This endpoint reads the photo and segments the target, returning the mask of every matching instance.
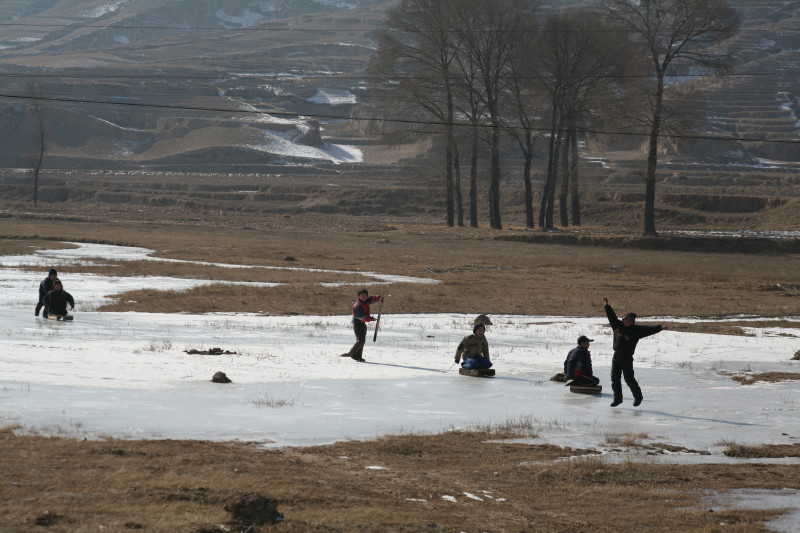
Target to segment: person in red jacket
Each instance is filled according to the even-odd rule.
[[[357,292],[357,299],[352,308],[352,312],[353,316],[352,321],[354,331],[356,338],[356,342],[350,350],[345,355],[359,362],[364,362],[363,353],[363,348],[366,341],[367,327],[366,323],[376,320],[370,314],[370,305],[375,302],[381,302],[383,299],[381,295],[377,295],[369,296],[367,289],[363,288]]]

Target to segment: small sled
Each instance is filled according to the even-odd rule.
[[[71,321],[74,319],[73,315],[61,315],[49,314],[46,319],[52,320]]]
[[[459,368],[459,374],[468,376],[481,377],[491,377],[495,376],[495,369],[473,369]]]
[[[601,394],[602,390],[602,386],[598,385],[597,386],[583,385],[570,385],[570,392],[584,394]]]

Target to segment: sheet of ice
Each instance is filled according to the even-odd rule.
[[[369,271],[364,272],[279,266],[249,266],[215,262],[193,261],[154,257],[151,249],[100,244],[68,243],[75,247],[55,250],[38,250],[30,254],[0,257],[0,284],[6,305],[14,307],[30,306],[31,297],[36,297],[38,285],[46,272],[55,265],[60,269],[70,267],[71,272],[61,278],[65,288],[80,302],[82,311],[91,311],[102,305],[111,303],[109,296],[146,287],[155,290],[184,290],[214,283],[227,283],[219,280],[189,279],[154,276],[109,277],[80,273],[77,269],[84,265],[92,265],[100,262],[149,261],[178,263],[238,269],[243,268],[258,268],[272,270],[302,271],[362,276],[364,280],[348,282],[322,282],[324,286],[399,283],[434,284],[439,282],[434,279],[392,275]],[[278,283],[260,282],[231,282],[232,284],[263,287],[279,285]],[[34,272],[16,267],[39,267],[42,272]]]
[[[788,509],[788,512],[766,523],[767,529],[781,533],[795,533],[800,530],[800,491],[792,489],[774,490],[748,489],[740,489],[710,494],[705,499],[705,503],[714,511],[734,509],[754,510],[765,509]]]
[[[72,323],[54,322],[32,316],[39,276],[26,282],[27,302],[12,280],[21,271],[14,265],[0,269],[4,293],[13,295],[0,303],[0,423],[42,432],[92,437],[151,438],[184,438],[259,441],[266,446],[311,445],[404,432],[437,432],[477,425],[519,423],[533,428],[539,435],[532,441],[599,450],[610,460],[633,454],[609,442],[609,435],[637,434],[644,443],[664,443],[711,453],[664,452],[656,460],[673,462],[734,461],[721,455],[723,443],[778,444],[797,442],[800,389],[794,381],[742,385],[719,372],[800,372],[800,362],[790,360],[798,347],[799,326],[750,337],[697,334],[666,331],[641,341],[636,355],[636,372],[646,398],[641,407],[633,409],[628,389],[622,407],[610,408],[609,372],[612,341],[604,317],[494,316],[488,335],[497,374],[495,378],[459,377],[452,357],[459,340],[470,331],[471,314],[394,314],[387,299],[377,342],[367,341],[364,364],[341,356],[354,342],[349,316],[263,316],[241,313],[207,315],[92,312],[107,290],[117,291],[113,284],[141,284],[141,280],[86,278],[84,282],[67,280],[79,304]],[[564,357],[581,333],[597,340],[592,347],[594,365],[605,391],[600,397],[574,394],[548,378],[562,369]],[[232,355],[186,354],[186,350],[219,347],[236,353]],[[86,253],[98,258],[98,249],[46,253],[46,259]],[[107,249],[118,257],[141,257],[143,250]],[[234,382],[227,384],[210,383],[212,374],[223,370]],[[168,280],[173,289],[193,280]],[[641,323],[654,323],[654,318],[641,317]]]

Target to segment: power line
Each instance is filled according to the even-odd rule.
[[[177,111],[192,111],[254,115],[269,115],[295,118],[307,115],[282,111],[267,111],[171,105],[129,102],[114,102],[95,100],[85,100],[62,98],[49,98],[4,94],[0,93],[0,98],[47,101],[52,102],[125,106],[140,108],[146,108],[165,109]],[[349,116],[317,113],[312,116],[317,119],[362,121],[414,125],[441,126],[472,127],[472,124],[456,123],[450,123],[432,120]],[[764,139],[741,137],[728,137],[709,135],[691,134],[679,134],[677,135],[665,135],[671,138],[698,140],[729,141],[742,142],[754,142],[770,144],[781,144],[800,145],[800,139],[794,140]],[[606,135],[648,137],[647,133],[596,130],[585,128],[580,128],[579,133],[598,135]],[[530,128],[531,130],[543,133],[550,133],[550,128]],[[478,125],[483,128],[492,127],[487,125]]]
[[[281,74],[264,73],[263,75],[222,72],[218,74],[184,76],[176,74],[111,74],[107,72],[94,74],[0,72],[0,78],[35,79],[71,79],[104,80],[122,79],[129,80],[175,80],[188,82],[197,80],[204,81],[222,80],[228,78],[239,80],[252,80],[260,82],[279,81],[283,82],[295,80],[316,79],[352,81],[364,81],[385,80],[385,78],[375,75],[310,75],[285,73]],[[728,73],[672,74],[665,76],[669,79],[674,78],[686,79],[709,78],[721,79],[732,78],[763,78],[776,77],[780,73],[772,72],[730,72]],[[652,74],[635,75],[626,75],[610,74],[592,77],[598,79],[647,79],[652,78]],[[506,78],[512,80],[554,80],[557,76],[531,75],[511,75]],[[403,80],[435,80],[440,79],[432,76],[403,76]],[[568,77],[560,77],[560,79],[582,79],[582,76]],[[787,68],[785,74],[796,75]]]
[[[427,33],[422,30],[399,30],[383,26],[361,27],[340,27],[328,29],[316,27],[302,27],[292,26],[288,23],[280,26],[219,27],[191,26],[173,26],[86,24],[27,23],[21,22],[11,22],[9,23],[0,23],[0,27],[47,28],[66,28],[83,29],[87,28],[102,29],[182,31],[249,32],[261,32],[270,31],[320,33],[343,32],[363,32],[386,31],[394,33]],[[611,28],[605,29],[564,29],[550,30],[539,28],[503,30],[504,33],[565,33],[630,34],[628,30]],[[777,28],[773,27],[764,29],[748,28],[740,28],[736,33],[781,33],[800,32],[800,28]],[[491,30],[471,29],[470,32],[485,33],[493,33],[499,30]],[[460,33],[457,29],[445,30],[441,33]]]

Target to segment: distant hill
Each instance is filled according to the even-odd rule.
[[[151,202],[158,205],[203,205],[255,197],[255,208],[363,211],[370,196],[351,201],[343,190],[320,190],[317,179],[346,173],[361,187],[378,177],[386,182],[371,192],[380,208],[404,213],[438,213],[441,208],[441,160],[434,137],[384,136],[369,124],[352,119],[370,98],[363,70],[375,50],[374,34],[393,2],[373,0],[120,0],[92,1],[56,0],[0,0],[0,198],[29,198],[28,173],[37,149],[38,124],[31,112],[30,96],[40,94],[46,142],[42,201],[61,201],[78,198],[112,202]],[[740,64],[735,73],[722,78],[704,77],[689,81],[706,96],[709,119],[696,138],[666,143],[659,170],[660,194],[659,216],[689,225],[724,220],[731,225],[766,210],[777,210],[777,218],[757,215],[773,227],[782,227],[784,220],[797,221],[796,204],[774,199],[800,184],[800,149],[789,141],[800,139],[800,1],[730,0],[742,15]],[[641,203],[642,139],[631,139],[622,148],[598,142],[584,146],[581,174],[589,198],[585,205],[588,220],[620,220]],[[504,164],[506,204],[520,211],[519,160],[510,143]],[[198,176],[199,189],[183,200],[159,186],[160,172]],[[303,185],[259,186],[260,175],[302,175]],[[249,176],[240,183],[218,186],[208,184],[215,173]],[[589,4],[578,0],[554,0],[543,3],[551,9]],[[116,174],[157,176],[151,179],[107,181]],[[721,203],[720,189],[744,199]],[[81,186],[71,178],[79,174],[87,179]],[[177,190],[193,187],[183,178]]]
[[[35,150],[37,125],[30,117],[28,95],[41,94],[48,147],[45,166],[69,168],[124,168],[132,166],[171,164],[208,169],[208,165],[323,162],[359,161],[362,157],[358,148],[325,142],[320,135],[320,117],[349,117],[364,84],[357,77],[374,49],[369,33],[382,21],[386,3],[372,0],[298,0],[286,1],[200,0],[164,1],[148,0],[120,0],[108,2],[36,1],[29,3],[0,0],[0,23],[5,24],[0,43],[0,70],[2,77],[0,108],[6,125],[0,133],[0,167],[30,167],[30,153]]]

